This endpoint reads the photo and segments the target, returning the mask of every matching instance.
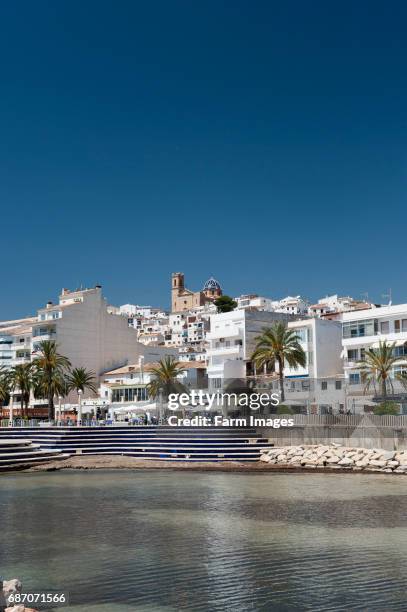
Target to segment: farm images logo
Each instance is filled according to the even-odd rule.
[[[167,406],[169,410],[174,411],[197,408],[207,411],[212,411],[228,409],[236,410],[246,408],[255,412],[262,408],[278,406],[280,402],[279,393],[233,393],[223,392],[209,393],[201,390],[188,393],[169,393]],[[267,426],[276,428],[289,426],[293,426],[295,420],[284,418],[274,418],[268,417],[260,418],[250,414],[250,417],[230,418],[218,415],[210,417],[198,415],[188,418],[179,418],[175,415],[168,418],[168,425],[173,426],[223,426],[227,427],[234,426]]]

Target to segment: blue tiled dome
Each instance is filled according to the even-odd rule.
[[[221,290],[221,287],[217,280],[212,277],[205,282],[205,283],[203,287],[203,291],[208,290]]]

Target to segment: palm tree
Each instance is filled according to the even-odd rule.
[[[95,393],[97,392],[96,379],[95,373],[83,367],[78,367],[71,370],[67,376],[66,380],[67,384],[67,391],[74,390],[84,392],[87,388]]]
[[[147,386],[147,391],[150,397],[156,398],[161,395],[161,397],[167,401],[170,393],[181,393],[185,390],[185,386],[178,380],[178,376],[186,369],[173,357],[167,356],[159,361],[158,365],[150,369],[153,378]]]
[[[48,398],[48,417],[50,421],[54,420],[55,415],[54,402],[55,395],[66,394],[66,376],[70,369],[71,364],[68,358],[58,353],[56,342],[47,340],[39,343],[38,349],[39,355],[33,361],[36,395]]]
[[[97,392],[96,379],[95,373],[83,367],[79,367],[71,370],[66,379],[67,387],[67,391],[74,390],[78,393],[78,405],[79,407],[78,420],[77,424],[79,425],[82,417],[81,412],[81,400],[80,396],[87,388],[95,393]]]
[[[4,367],[5,366],[0,366],[0,404],[5,403],[9,398],[10,392],[9,370]]]
[[[361,379],[365,386],[364,389],[365,394],[373,385],[374,388],[377,382],[380,385],[382,398],[386,398],[389,387],[393,392],[393,385],[391,375],[394,364],[401,358],[394,355],[395,342],[390,344],[385,341],[379,341],[379,348],[371,348],[366,351],[364,357],[356,366],[360,371],[361,375]]]
[[[33,366],[31,362],[19,364],[11,369],[9,373],[9,381],[10,391],[20,391],[20,396],[21,418],[24,418],[25,414],[28,414],[28,408],[30,397],[30,393],[33,387],[34,382],[33,373]]]
[[[279,382],[280,390],[281,400],[283,403],[285,399],[284,388],[284,369],[286,362],[291,368],[296,369],[300,366],[305,367],[306,363],[306,355],[299,342],[299,339],[294,329],[288,329],[284,322],[277,321],[270,327],[264,328],[259,336],[255,338],[256,346],[251,358],[257,368],[271,366],[274,370],[276,363],[278,366]]]

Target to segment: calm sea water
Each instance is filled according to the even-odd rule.
[[[70,591],[70,606],[58,609],[85,612],[215,611],[322,610],[406,610],[407,542],[407,479],[382,475],[185,473],[173,471],[101,471],[77,472],[0,475],[0,574],[8,578],[18,576],[29,590],[47,589]]]

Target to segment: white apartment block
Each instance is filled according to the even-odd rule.
[[[355,412],[369,411],[375,405],[372,401],[374,392],[366,396],[363,392],[364,385],[362,384],[358,362],[363,359],[367,350],[371,348],[378,348],[380,340],[389,343],[395,343],[394,352],[399,359],[394,366],[392,373],[393,381],[396,374],[407,371],[407,304],[401,304],[371,308],[364,310],[343,313],[342,319],[343,323],[342,343],[345,375],[348,385],[348,393]],[[407,399],[403,400],[400,385],[394,380],[395,395],[400,394],[403,413],[407,413]]]
[[[261,332],[263,328],[272,325],[275,320],[287,321],[288,327],[295,330],[307,358],[306,366],[295,369],[286,367],[284,371],[286,403],[306,413],[320,414],[346,412],[345,389],[341,353],[342,327],[340,322],[315,319],[305,319],[295,320],[283,313],[273,313],[242,310],[236,310],[230,313],[219,314],[211,317],[211,331],[206,335],[209,345],[207,350],[208,360],[208,378],[210,389],[224,388],[232,379],[244,379],[247,375],[256,376],[257,386],[278,390],[278,382],[275,377],[256,371],[251,363],[251,356],[255,347],[255,339]]]
[[[277,320],[288,321],[288,316],[282,313],[264,312],[241,309],[226,313],[211,315],[211,330],[205,335],[208,343],[207,353],[208,361],[208,378],[211,388],[221,388],[228,379],[245,378],[247,374],[247,365],[254,350],[256,337],[260,334],[262,329]]]
[[[242,295],[233,299],[237,302],[237,309],[256,309],[260,311],[267,311],[269,312],[274,310],[273,301],[269,298],[263,297],[256,294],[250,294],[246,295]]]
[[[289,322],[288,327],[295,331],[300,344],[306,355],[306,366],[295,369],[285,366],[284,373],[285,403],[306,414],[326,414],[343,413],[347,410],[346,399],[346,387],[343,374],[343,365],[341,357],[342,326],[340,322],[312,318]],[[273,388],[278,389],[277,381],[273,383]]]
[[[274,311],[294,315],[303,315],[307,314],[309,304],[307,300],[298,295],[299,296],[288,296],[280,300],[272,302],[273,308]]]
[[[371,308],[372,304],[368,302],[360,300],[356,300],[350,296],[340,297],[336,294],[318,300],[316,304],[309,306],[308,313],[311,316],[319,317],[330,314],[348,312],[346,311],[361,310]]]
[[[110,312],[99,285],[94,288],[74,291],[63,289],[57,304],[48,302],[45,308],[39,309],[37,316],[25,319],[0,323],[0,365],[11,366],[33,360],[38,352],[40,341],[51,340],[56,342],[59,353],[68,357],[73,367],[84,367],[94,372],[97,379],[106,371],[130,362],[135,362],[142,356],[146,363],[160,360],[165,354],[174,355],[174,351],[159,347],[147,347],[137,341],[138,332],[129,327],[126,318]]]

